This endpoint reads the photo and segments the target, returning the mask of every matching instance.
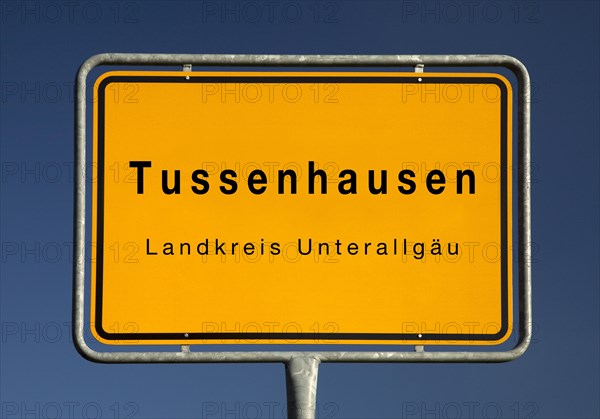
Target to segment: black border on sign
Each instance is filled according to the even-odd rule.
[[[252,340],[256,339],[273,340],[342,340],[371,341],[420,341],[428,345],[432,341],[444,342],[459,341],[496,341],[502,339],[508,331],[508,301],[508,258],[507,227],[508,223],[507,198],[508,177],[507,158],[508,107],[507,100],[507,87],[500,79],[493,77],[469,77],[437,76],[429,77],[409,76],[403,77],[387,76],[383,72],[381,76],[197,76],[145,76],[108,76],[98,84],[97,128],[98,162],[96,254],[96,305],[90,309],[95,310],[95,330],[101,338],[111,341],[140,341],[173,340],[180,344],[185,341],[202,340]],[[190,332],[186,333],[109,333],[102,328],[103,285],[104,208],[105,154],[105,91],[108,84],[120,82],[137,83],[326,83],[396,83],[433,84],[492,84],[499,87],[501,94],[501,157],[501,301],[501,328],[497,334],[392,333],[240,333],[235,332],[217,333]]]

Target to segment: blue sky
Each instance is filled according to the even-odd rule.
[[[594,1],[330,1],[239,2],[203,1],[1,1],[0,6],[0,151],[1,165],[0,417],[205,418],[284,417],[285,408],[284,366],[277,364],[103,365],[84,360],[75,350],[70,338],[72,267],[74,112],[73,87],[77,68],[87,57],[100,52],[144,52],[226,54],[508,54],[521,60],[529,70],[533,85],[532,108],[532,185],[534,342],[522,358],[507,364],[322,364],[319,371],[317,414],[322,418],[473,417],[591,418],[600,416],[599,213],[599,73],[600,5]]]

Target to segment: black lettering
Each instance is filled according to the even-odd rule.
[[[271,243],[270,247],[271,251],[270,250],[271,255],[278,255],[281,253],[280,244],[277,242],[273,242],[275,243]]]
[[[448,253],[451,255],[458,255],[458,243],[454,243],[448,243]],[[451,246],[453,244],[455,245],[454,251],[452,251]]]
[[[152,166],[152,163],[149,161],[129,161],[129,167],[137,169],[137,194],[144,194],[144,168],[148,168]]]
[[[289,169],[284,171],[279,169],[278,174],[278,194],[285,194],[284,190],[285,176],[289,176],[291,188],[290,193],[295,195],[297,192],[297,175],[295,171]]]
[[[431,194],[435,194],[435,195],[439,194],[443,192],[445,188],[444,183],[445,185],[445,177],[442,171],[436,169],[428,173],[426,180],[426,184],[427,188]],[[435,189],[434,185],[438,185],[443,185]]]
[[[229,190],[226,186],[220,186],[220,189],[223,194],[229,195],[233,194],[237,191],[237,187],[238,187],[237,183],[234,179],[238,177],[235,171],[227,169],[221,172],[220,177],[221,182],[226,185],[230,186]]]
[[[173,244],[169,242],[165,242],[163,248],[163,254],[166,255],[174,255],[173,246]]]
[[[302,251],[302,239],[298,239],[298,250],[301,255],[305,255],[305,256],[310,254],[312,250],[312,239],[309,238],[308,243],[308,250],[305,252]]]
[[[219,253],[223,255],[227,254],[226,253],[223,248],[225,244],[226,243],[223,243],[219,244],[219,240],[217,238],[215,241],[215,255],[218,255]]]
[[[209,253],[209,244],[208,239],[204,239],[206,240],[203,242],[201,242],[197,245],[196,250],[199,255],[208,255]],[[203,251],[202,249],[203,247]]]
[[[168,171],[163,169],[162,174],[162,189],[164,193],[168,195],[173,194],[180,194],[180,170],[174,170],[174,175],[175,179],[173,188],[169,188],[168,183]]]
[[[146,254],[149,255],[156,255],[159,253],[155,252],[151,252],[150,249],[150,242],[149,238],[147,238],[146,243]]]
[[[250,191],[254,194],[261,194],[265,192],[266,188],[267,187],[263,186],[256,188],[255,185],[267,185],[267,179],[266,174],[261,170],[257,169],[252,171],[249,175],[248,180],[248,187]]]
[[[189,243],[180,243],[180,255],[183,255],[184,253],[184,249],[187,249],[187,255],[190,255],[191,251],[191,248]]]
[[[416,189],[416,183],[412,180],[407,177],[414,178],[416,174],[412,170],[406,169],[399,172],[398,178],[401,184],[409,186],[408,187],[402,186],[398,186],[399,192],[406,195],[414,193]]]
[[[199,177],[202,176],[206,178],[209,176],[206,170],[198,169],[200,170],[195,170],[192,174],[192,181],[195,183],[200,185],[202,187],[192,186],[191,188],[194,193],[201,195],[206,194],[209,190],[209,182]]]
[[[357,194],[357,187],[356,172],[352,170],[347,169],[341,171],[339,175],[340,179],[347,176],[350,176],[350,178],[339,182],[338,187],[339,193],[344,195],[349,194]],[[344,187],[345,185],[349,185],[349,189]]]
[[[347,250],[350,255],[356,255],[358,252],[358,245],[355,243],[352,243],[348,244]]]
[[[475,194],[475,176],[473,170],[457,170],[457,194],[463,194],[463,178],[466,174],[469,180],[469,194]]]
[[[255,247],[253,243],[246,243],[243,248],[244,253],[247,255],[253,255],[255,250]]]
[[[327,176],[325,171],[321,169],[315,170],[315,165],[314,161],[309,161],[308,177],[309,187],[309,194],[315,194],[315,179],[318,175],[320,177],[321,189],[321,194],[327,194]]]
[[[323,247],[325,250],[325,254],[328,255],[329,255],[329,243],[325,242],[322,242],[318,244],[318,253],[319,255],[323,254]]]
[[[374,179],[375,175],[374,170],[369,170],[368,185],[370,193],[374,195],[379,194],[387,194],[387,170],[381,170],[381,186],[377,189],[374,184],[375,183]]]
[[[418,260],[421,260],[424,256],[424,243],[420,242],[421,243],[415,243],[413,246],[413,257]]]
[[[431,254],[434,255],[440,255],[442,254],[441,245],[439,241],[439,239],[433,239],[433,242],[431,248]]]
[[[336,253],[337,255],[341,255],[341,241],[338,239],[337,238],[335,243],[334,243],[336,247]]]

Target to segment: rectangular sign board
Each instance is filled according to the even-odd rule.
[[[334,72],[112,72],[101,75],[94,86],[94,172],[92,227],[93,253],[90,322],[95,339],[107,344],[321,343],[456,344],[465,345],[498,344],[508,339],[512,330],[512,88],[500,74],[460,73]]]

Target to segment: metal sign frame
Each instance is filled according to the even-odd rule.
[[[529,346],[532,335],[531,235],[530,160],[530,79],[526,68],[518,59],[503,55],[236,55],[107,53],[92,56],[81,65],[76,80],[75,125],[75,149],[74,248],[73,337],[76,348],[83,357],[94,362],[111,363],[191,363],[240,362],[284,363],[286,367],[286,379],[288,391],[288,410],[290,417],[314,417],[318,364],[323,362],[502,362],[514,360],[523,354]],[[504,67],[513,72],[518,82],[518,243],[519,341],[513,349],[506,351],[471,351],[425,352],[422,346],[416,346],[414,352],[326,351],[248,351],[192,352],[187,344],[176,352],[100,352],[89,347],[84,338],[86,191],[86,82],[91,70],[100,65],[151,66],[178,66],[189,72],[192,65],[207,67],[221,66],[236,67],[325,67],[329,68],[368,67],[413,67],[416,72],[422,72],[424,67]]]

